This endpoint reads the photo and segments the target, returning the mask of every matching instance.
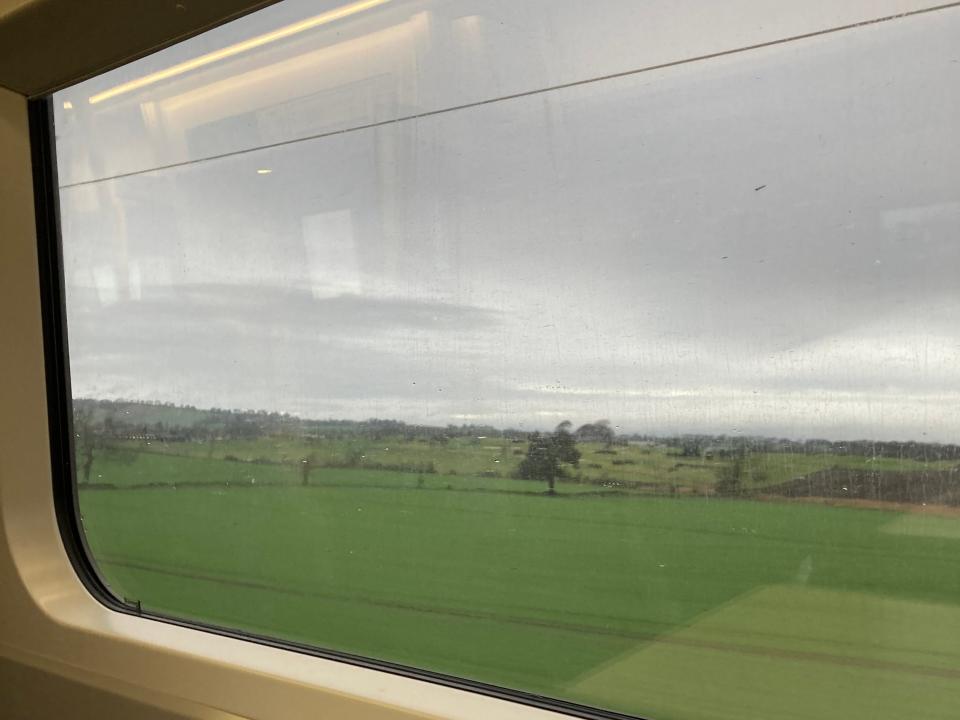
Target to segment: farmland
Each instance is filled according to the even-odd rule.
[[[452,438],[444,443],[390,437],[378,440],[363,438],[310,442],[300,439],[265,437],[251,440],[218,440],[212,443],[147,441],[126,443],[126,449],[138,455],[156,454],[249,464],[287,466],[293,474],[288,477],[283,471],[259,473],[278,482],[295,482],[295,467],[300,458],[314,454],[317,466],[381,469],[386,467],[431,468],[431,474],[508,479],[513,477],[527,444],[499,438]],[[574,479],[582,483],[629,489],[637,485],[657,486],[668,492],[671,486],[683,493],[705,493],[715,485],[717,470],[726,460],[682,457],[671,448],[652,443],[606,447],[601,443],[578,443],[582,457]],[[911,459],[869,458],[854,455],[759,452],[750,454],[747,463],[763,481],[746,480],[749,488],[778,484],[828,468],[871,471],[912,471],[948,469],[957,465],[956,461],[944,460],[925,462]],[[98,479],[105,482],[129,483],[133,476],[125,471]],[[213,463],[209,468],[211,479],[224,479],[231,471]],[[245,473],[235,467],[233,473],[239,477]]]
[[[711,492],[720,460],[688,459],[654,443],[621,446],[581,443],[580,477],[559,483],[552,497],[541,483],[511,478],[525,446],[500,439],[454,438],[442,443],[394,438],[384,442],[357,438],[323,441],[257,438],[203,443],[128,442],[94,459],[90,484],[80,491],[81,511],[92,551],[114,592],[152,610],[658,718],[795,718],[954,717],[960,693],[960,519],[897,512],[717,498]],[[827,468],[877,466],[863,456],[779,454],[751,455],[766,484]],[[309,452],[317,459],[306,486],[297,460]],[[884,459],[898,471],[937,465]],[[689,697],[690,678],[697,678],[697,697]],[[431,471],[384,469],[417,466]]]

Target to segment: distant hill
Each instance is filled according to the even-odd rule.
[[[360,435],[373,438],[400,437],[408,438],[499,437],[526,436],[520,431],[502,431],[490,426],[470,425],[429,426],[408,424],[402,421],[374,418],[361,421],[330,419],[304,419],[284,413],[216,408],[202,409],[191,406],[138,401],[80,398],[73,400],[74,414],[101,432],[114,436],[150,436],[173,440],[201,439],[210,437],[253,438],[268,435],[338,438]]]

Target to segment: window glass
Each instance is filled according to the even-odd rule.
[[[663,719],[948,718],[960,705],[960,294],[957,289],[960,152],[960,9],[903,1],[675,3],[436,0],[287,1],[54,95],[79,510],[92,559],[115,594],[151,612],[288,640],[628,714]]]

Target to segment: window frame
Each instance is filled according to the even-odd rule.
[[[62,250],[59,217],[59,193],[57,180],[51,97],[45,96],[29,102],[29,115],[39,269],[43,348],[54,514],[62,543],[75,575],[103,610],[131,618],[136,618],[290,652],[417,680],[547,711],[557,711],[580,717],[627,718],[634,717],[564,702],[516,691],[384,662],[284,641],[145,611],[136,604],[126,603],[111,593],[91,560],[79,519],[76,486],[67,337],[64,301]],[[13,565],[19,567],[16,533],[4,537],[4,514],[11,518],[20,508],[16,501],[24,483],[18,480],[14,492],[1,498],[7,503],[6,514],[0,503],[0,549],[13,555]],[[52,613],[46,617],[55,630],[66,626],[92,636],[96,631]],[[190,653],[170,646],[140,647],[144,655]],[[34,503],[48,491],[47,482],[42,491],[30,496]],[[28,578],[22,578],[28,596],[34,591]],[[125,636],[118,634],[113,641],[130,643]],[[0,558],[0,578],[8,579],[3,577],[5,558]],[[0,491],[11,481],[0,477]],[[0,598],[0,608],[7,609],[4,598]],[[46,604],[37,602],[37,606],[46,611]],[[39,483],[43,477],[32,478]]]

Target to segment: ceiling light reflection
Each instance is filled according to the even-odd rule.
[[[392,0],[361,0],[280,28],[275,30],[178,64],[165,69],[118,85],[90,97],[87,102],[94,104],[153,84],[262,46],[358,13],[386,3]]]

